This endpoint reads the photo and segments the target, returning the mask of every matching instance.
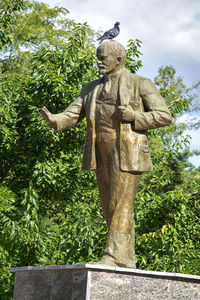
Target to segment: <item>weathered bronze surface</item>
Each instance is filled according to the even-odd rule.
[[[152,171],[152,166],[147,135],[147,130],[169,125],[171,122],[171,115],[164,101],[151,80],[131,73],[125,67],[126,53],[124,47],[119,43],[115,41],[108,41],[100,45],[97,49],[97,54],[99,73],[103,75],[102,78],[90,82],[83,87],[78,97],[64,112],[57,114],[51,114],[44,106],[40,112],[44,119],[55,132],[61,131],[76,125],[82,118],[86,117],[87,121],[87,132],[82,166],[83,170],[96,171],[97,182],[103,211],[108,227],[108,236],[105,251],[100,263],[113,266],[131,267],[135,268],[135,257],[134,248],[135,234],[133,225],[134,215],[133,217],[134,202],[142,173],[148,171]]]

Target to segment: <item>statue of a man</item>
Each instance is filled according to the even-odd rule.
[[[87,121],[87,132],[82,166],[83,170],[92,171],[96,172],[97,181],[101,202],[103,212],[108,226],[108,236],[104,254],[99,263],[112,266],[117,266],[135,268],[135,254],[134,247],[135,235],[133,223],[134,213],[133,215],[134,203],[142,172],[152,171],[152,166],[147,135],[147,130],[157,128],[171,124],[171,115],[163,99],[150,79],[132,74],[125,68],[126,52],[124,47],[119,43],[115,41],[109,41],[101,44],[97,49],[97,54],[99,73],[103,75],[101,78],[88,83],[82,89],[78,97],[64,112],[57,114],[52,114],[44,107],[41,111],[44,120],[48,122],[51,128],[56,132],[64,130],[77,124],[82,118],[86,117]]]

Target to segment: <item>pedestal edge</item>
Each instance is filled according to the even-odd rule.
[[[75,265],[68,265],[46,266],[30,266],[14,267],[9,270],[12,272],[35,271],[42,271],[63,270],[67,271],[78,270],[99,271],[109,272],[113,272],[126,274],[138,276],[166,278],[183,280],[192,281],[196,281],[200,283],[200,276],[181,273],[165,272],[155,271],[151,271],[136,269],[109,266],[97,264],[79,264]]]

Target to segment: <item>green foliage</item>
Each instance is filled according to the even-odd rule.
[[[39,109],[45,105],[53,114],[62,111],[75,99],[84,83],[97,78],[97,70],[94,44],[95,34],[86,23],[80,24],[67,18],[68,10],[58,7],[51,9],[43,3],[33,2],[23,2],[24,5],[12,10],[12,21],[9,26],[10,39],[1,40],[0,95],[0,158],[1,162],[0,175],[0,256],[1,263],[0,284],[1,299],[11,299],[13,283],[13,276],[9,271],[10,266],[83,263],[100,259],[103,253],[107,231],[105,222],[103,218],[94,174],[81,171],[82,154],[84,145],[86,122],[82,121],[76,128],[72,128],[65,132],[54,134],[39,114]],[[159,75],[156,80],[162,94],[172,111],[174,122],[169,128],[163,128],[149,132],[154,166],[154,174],[144,174],[136,202],[136,236],[137,267],[155,270],[177,271],[198,274],[199,227],[198,223],[199,205],[199,170],[193,170],[188,162],[189,152],[186,147],[189,141],[184,135],[186,125],[179,122],[178,117],[193,108],[194,98],[191,90],[184,86],[181,79],[176,79],[172,67],[159,69]],[[127,46],[127,67],[135,73],[141,66],[139,47],[142,42],[130,40]]]
[[[5,297],[10,294],[10,288],[13,287],[13,275],[9,271],[12,265],[12,261],[10,258],[11,253],[14,255],[13,248],[9,254],[10,247],[12,247],[15,239],[15,230],[13,218],[15,208],[14,205],[14,195],[12,191],[11,191],[5,186],[0,185],[0,266],[1,264],[0,273],[0,291],[1,299],[9,299]]]
[[[143,269],[200,274],[200,261],[199,246],[200,228],[199,224],[200,202],[199,186],[200,182],[200,174],[198,170],[194,170],[188,161],[188,159],[191,154],[188,149],[190,137],[184,134],[184,130],[188,128],[197,128],[197,123],[181,123],[179,117],[185,112],[189,112],[194,109],[195,103],[195,95],[192,91],[198,89],[198,84],[193,88],[188,89],[183,83],[181,78],[176,78],[174,69],[172,66],[159,69],[159,74],[155,81],[160,88],[160,92],[165,99],[173,115],[173,122],[171,126],[148,132],[149,134],[154,171],[152,174],[144,174],[142,180],[137,197],[135,210],[137,266]]]
[[[140,40],[136,39],[136,40],[131,39],[128,41],[127,48],[127,58],[125,67],[131,71],[132,73],[136,73],[136,71],[140,69],[142,66],[142,62],[139,58],[142,54],[139,50],[140,47],[142,42]]]
[[[60,264],[78,261],[82,262],[102,255],[106,229],[102,218],[94,175],[81,173],[81,157],[84,144],[85,128],[84,122],[77,127],[60,134],[54,134],[43,121],[38,110],[45,104],[53,112],[61,111],[78,95],[81,85],[93,79],[97,74],[95,55],[95,49],[91,41],[93,37],[93,32],[87,24],[80,24],[65,18],[67,11],[61,8],[49,9],[46,5],[38,3],[29,3],[22,14],[17,11],[15,16],[19,24],[15,29],[14,43],[5,45],[6,53],[2,51],[1,62],[0,113],[0,157],[1,161],[0,178],[1,185],[0,236],[0,255],[2,262],[0,281],[2,299],[9,299],[12,294],[13,275],[8,271],[11,266],[46,264]],[[78,236],[78,229],[82,230]]]
[[[144,177],[138,196],[139,201],[136,206],[136,218],[137,246],[136,250],[139,267],[144,269],[177,272],[190,273],[199,275],[200,265],[199,243],[200,229],[198,218],[200,210],[199,198],[200,196],[199,192],[200,176],[187,175],[187,171],[182,173],[183,182],[175,185],[175,189],[168,179],[167,181],[167,176],[159,178],[156,172],[152,178]],[[163,167],[166,175],[166,169],[169,165]],[[145,185],[154,185],[154,189]],[[178,173],[175,169],[174,173]],[[179,178],[180,181],[180,173]]]
[[[0,3],[0,49],[13,43],[13,37],[12,33],[17,23],[15,18],[16,14],[17,13],[24,9],[25,5],[25,1],[23,0],[1,0]]]

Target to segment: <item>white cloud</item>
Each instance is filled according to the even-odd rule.
[[[200,151],[200,129],[196,130],[192,130],[185,133],[188,134],[189,134],[191,138],[190,144],[190,148],[191,152],[193,150]],[[200,155],[195,155],[193,156],[189,159],[190,162],[197,167],[200,166]]]
[[[191,150],[196,150],[200,151],[200,129],[196,130],[191,130],[187,132],[186,133],[190,135],[191,139],[191,144],[190,142],[191,146]]]
[[[200,151],[200,127],[199,129],[187,130],[184,133],[185,136],[188,135],[190,136],[190,141],[189,139],[190,145],[190,150],[193,151],[193,150]],[[186,114],[182,115],[179,119],[179,122],[184,123],[185,123],[186,126],[192,123],[196,123],[200,121],[200,116],[196,113],[192,113],[194,114]],[[200,155],[193,155],[189,160],[190,162],[196,166],[200,166]]]

